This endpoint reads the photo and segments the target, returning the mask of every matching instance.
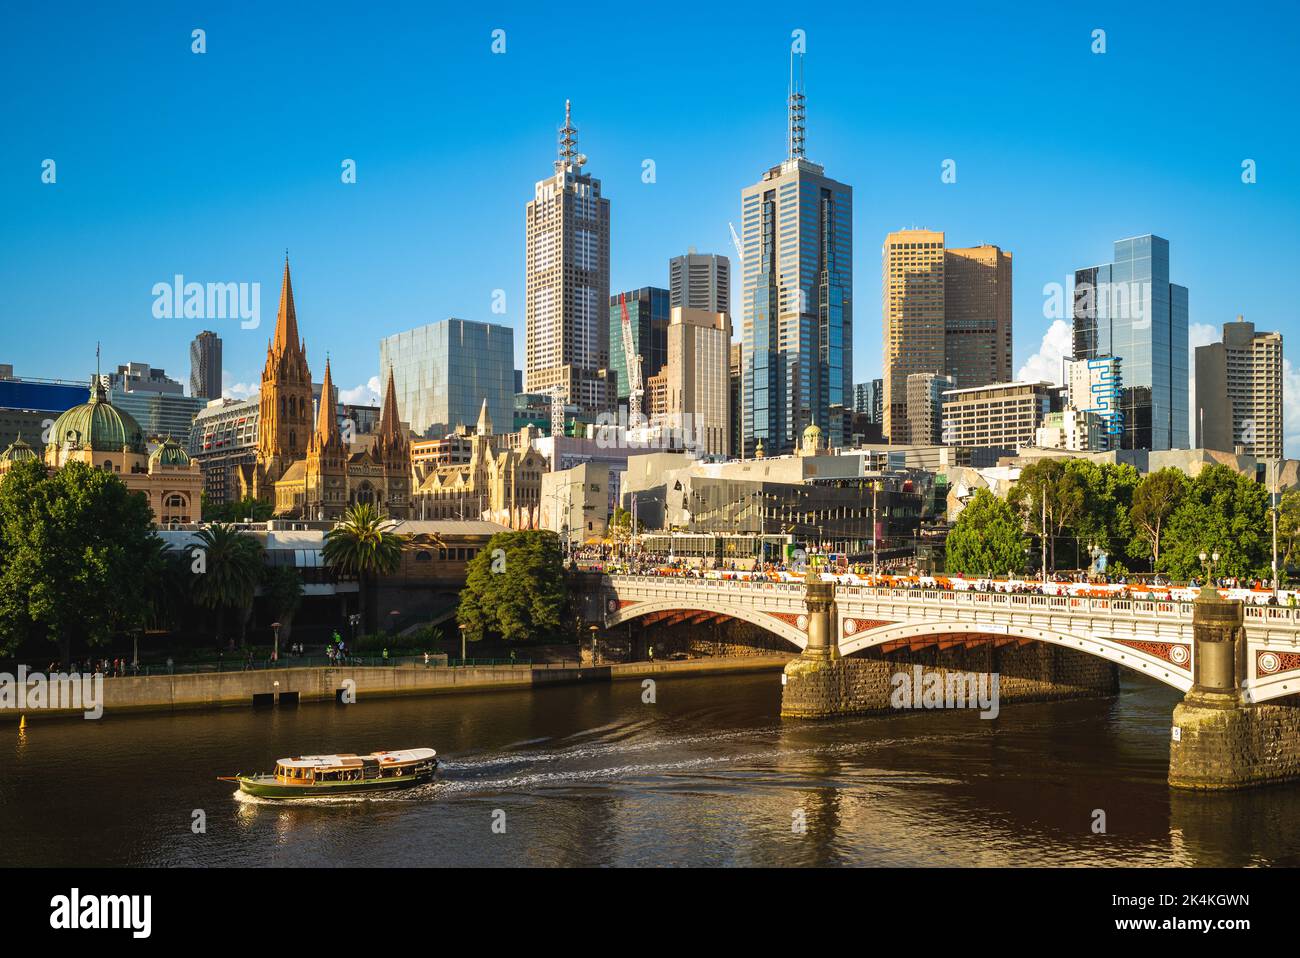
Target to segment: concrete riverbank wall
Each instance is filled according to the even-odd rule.
[[[404,696],[537,688],[552,685],[687,675],[701,675],[781,669],[790,656],[747,657],[591,666],[552,666],[516,665],[448,667],[397,666],[387,667],[315,667],[111,678],[103,680],[103,715],[212,709],[231,707],[286,706],[306,702],[353,701]],[[83,709],[0,708],[0,721],[36,720],[52,717],[81,717]]]

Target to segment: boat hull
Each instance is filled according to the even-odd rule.
[[[238,776],[239,791],[262,798],[279,799],[313,798],[397,791],[433,781],[436,771],[436,762],[430,768],[417,770],[414,774],[358,781],[328,782],[293,784],[277,780],[274,776]]]

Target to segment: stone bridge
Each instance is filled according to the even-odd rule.
[[[696,622],[727,618],[753,623],[789,642],[802,653],[786,669],[782,714],[815,718],[866,710],[849,702],[810,709],[799,701],[800,689],[855,689],[850,655],[875,649],[884,654],[901,650],[1014,649],[1037,643],[1089,656],[1133,670],[1177,689],[1187,697],[1176,711],[1171,746],[1171,785],[1200,788],[1227,788],[1300,776],[1300,699],[1289,698],[1300,691],[1300,609],[1227,602],[1209,589],[1193,602],[878,587],[814,579],[780,582],[602,574],[598,579],[602,621],[607,630],[629,622]]]

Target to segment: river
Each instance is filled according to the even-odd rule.
[[[651,705],[636,682],[328,705],[31,723],[25,732],[4,724],[8,759],[0,759],[0,863],[11,866],[476,865],[1197,865],[1300,864],[1300,784],[1216,796],[1170,792],[1166,784],[1170,719],[1178,693],[1135,677],[1112,699],[1006,706],[994,722],[971,711],[921,712],[810,723],[779,719],[779,674],[661,679]],[[240,796],[216,775],[266,770],[285,755],[426,746],[438,748],[442,764],[437,782],[395,795],[286,804]],[[1104,812],[1104,834],[1093,831]]]

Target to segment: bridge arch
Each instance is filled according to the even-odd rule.
[[[948,620],[897,623],[866,630],[840,640],[839,647],[843,656],[893,643],[949,635],[971,634],[1037,641],[1084,653],[1118,664],[1183,692],[1189,691],[1193,685],[1191,647],[1180,643],[1144,643],[1151,651],[1108,639],[1043,628],[986,622],[968,622]],[[1168,648],[1170,659],[1166,660],[1155,652],[1163,646]],[[1185,658],[1181,668],[1177,658]]]
[[[606,628],[612,628],[655,613],[670,612],[705,612],[752,624],[792,644],[798,652],[806,647],[807,637],[804,631],[783,618],[748,607],[740,603],[732,604],[724,601],[712,600],[703,597],[687,606],[679,599],[637,601],[606,613],[605,620]]]

